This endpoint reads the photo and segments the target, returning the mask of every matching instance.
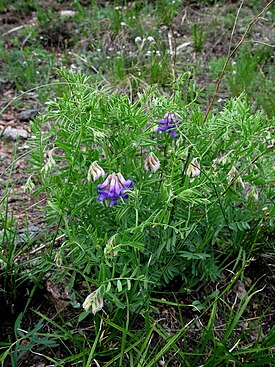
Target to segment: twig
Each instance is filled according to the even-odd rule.
[[[231,48],[233,37],[236,27],[237,22],[241,8],[242,8],[244,1],[245,0],[242,0],[242,1],[238,9],[235,19],[232,31],[230,37],[228,52],[228,56],[230,54]]]
[[[229,61],[242,44],[243,43],[246,36],[250,29],[253,25],[267,9],[273,2],[273,0],[271,0],[256,17],[253,18],[247,27],[241,39],[234,49],[230,52],[226,60],[218,80],[213,98],[211,100],[209,106],[207,110],[204,118],[203,123],[204,124],[212,108],[218,94],[219,88]]]
[[[21,25],[11,29],[6,32],[2,34],[2,38],[3,37],[9,34],[17,31],[27,26],[26,23],[25,25]]]
[[[22,216],[25,215],[25,212],[36,206],[41,203],[46,202],[44,201],[48,199],[46,198],[44,198],[42,199],[37,202],[36,202],[24,210],[24,212],[22,212],[14,216],[17,218]]]
[[[30,254],[35,254],[35,253],[40,251],[41,250],[46,247],[46,244],[43,244],[41,245],[37,248],[31,251]]]

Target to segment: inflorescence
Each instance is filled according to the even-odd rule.
[[[110,207],[114,206],[112,205],[117,205],[119,197],[123,198],[124,200],[128,198],[128,194],[124,192],[127,190],[132,190],[131,185],[132,187],[132,181],[130,180],[125,180],[122,174],[120,172],[116,174],[115,173],[109,174],[105,181],[97,186],[98,188],[98,200],[102,202],[107,198],[111,199],[110,200]]]
[[[158,125],[158,131],[165,131],[168,133],[170,133],[173,138],[176,138],[177,136],[177,130],[176,132],[177,127],[176,123],[179,121],[175,114],[169,112],[165,114],[164,119],[163,119],[159,121],[160,125],[159,127]]]

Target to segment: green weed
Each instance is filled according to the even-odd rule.
[[[250,100],[255,103],[255,109],[262,108],[270,116],[274,116],[274,103],[271,94],[272,89],[271,86],[274,72],[272,68],[270,68],[271,49],[267,47],[259,47],[252,51],[247,47],[244,47],[239,53],[229,66],[225,76],[224,87],[229,89],[230,93],[234,96],[239,96],[244,90]],[[214,78],[217,78],[224,63],[225,58],[211,60],[210,69]]]
[[[192,32],[194,43],[194,48],[196,52],[201,52],[203,48],[204,38],[204,34],[202,28],[199,24],[195,23],[192,27]]]
[[[252,115],[246,102],[240,99],[230,101],[220,116],[202,128],[196,102],[197,95],[190,103],[189,116],[187,120],[187,110],[180,101],[188,98],[178,90],[171,101],[164,96],[145,93],[133,106],[128,99],[102,91],[91,91],[84,76],[62,73],[71,85],[64,97],[51,105],[49,114],[34,126],[36,152],[32,160],[34,174],[41,184],[41,189],[48,191],[49,199],[47,207],[49,223],[59,222],[68,240],[66,244],[71,253],[70,260],[78,270],[83,268],[88,256],[95,260],[93,267],[98,277],[97,283],[102,293],[114,301],[117,307],[122,307],[122,303],[113,292],[116,287],[122,297],[126,290],[132,289],[134,279],[142,294],[153,284],[167,283],[177,275],[181,275],[187,287],[201,279],[215,280],[219,273],[212,247],[215,243],[225,254],[238,253],[241,247],[249,251],[249,240],[246,247],[246,238],[252,227],[262,222],[263,208],[269,205],[268,187],[271,180],[266,138],[269,127],[267,119],[261,114]],[[95,160],[108,172],[123,170],[124,176],[131,177],[135,184],[135,190],[129,192],[130,201],[113,209],[113,215],[109,218],[109,207],[95,205],[96,187],[84,182],[90,165]],[[153,125],[154,116],[161,116],[161,111],[176,109],[183,123],[179,125],[180,144],[169,140],[160,134],[159,141],[153,139],[151,130],[144,125],[151,120]],[[162,167],[161,177],[165,177],[165,184],[161,180],[158,188],[155,177],[142,174],[142,164],[151,150],[159,157]],[[101,248],[105,242],[112,244],[123,257],[115,265],[103,256]],[[56,121],[46,136],[41,136],[41,123],[45,124],[45,118]],[[159,102],[150,104],[149,116],[143,104],[158,97]],[[157,203],[166,203],[165,207],[170,208],[166,215]],[[166,156],[165,150],[161,153],[161,145],[171,150],[172,155]],[[136,292],[131,292],[130,303],[140,302],[135,297]],[[144,150],[145,156],[137,155],[136,148]],[[43,163],[44,152],[48,152],[48,160]],[[149,262],[151,270],[149,274],[144,270]],[[108,233],[105,223],[109,219]],[[141,272],[135,273],[137,265]],[[55,135],[55,144],[50,140]],[[123,278],[115,277],[116,272]],[[155,228],[150,235],[150,227]],[[100,236],[104,228],[104,237]],[[251,197],[253,201],[245,202]]]
[[[25,47],[22,51],[15,48],[11,51],[1,49],[0,57],[3,61],[2,65],[2,69],[5,76],[5,81],[14,83],[14,87],[19,90],[26,90],[38,85],[42,83],[48,83],[53,75],[53,70],[56,64],[53,56],[48,52],[40,48]]]

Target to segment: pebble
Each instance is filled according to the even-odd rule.
[[[19,120],[22,121],[28,121],[32,119],[38,115],[39,114],[39,110],[37,109],[27,109],[22,111],[21,111],[18,116]]]
[[[76,15],[76,12],[72,10],[61,10],[60,13],[61,17],[72,17]]]
[[[1,136],[6,139],[8,140],[12,140],[14,141],[18,139],[28,139],[29,135],[29,134],[26,130],[22,129],[11,128],[9,125],[8,127],[1,132]]]

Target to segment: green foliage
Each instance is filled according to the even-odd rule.
[[[196,52],[201,52],[203,48],[204,36],[202,28],[200,24],[194,23],[192,26],[192,32],[194,43],[194,48]]]
[[[52,55],[48,52],[41,48],[26,47],[22,50],[15,48],[11,51],[0,49],[0,59],[3,61],[2,66],[6,81],[12,81],[17,89],[22,90],[20,89],[26,90],[43,83],[43,84],[48,83],[52,76],[52,72],[55,65],[55,61]]]
[[[269,61],[272,56],[272,49],[267,47],[262,47],[258,48],[254,51],[251,51],[248,47],[244,47],[232,65],[229,73],[226,77],[227,83],[233,96],[239,96],[244,90],[250,98],[256,98],[256,108],[262,106],[269,116],[274,115],[275,108],[272,96],[272,81],[274,78],[274,70],[269,66]]]
[[[246,253],[251,251],[250,231],[253,227],[265,223],[263,208],[270,208],[272,174],[268,136],[270,129],[269,121],[260,113],[252,114],[244,98],[229,101],[225,109],[202,126],[200,122],[203,116],[198,107],[197,99],[192,86],[185,86],[185,92],[181,89],[187,79],[185,75],[170,99],[153,89],[146,92],[133,104],[128,97],[115,94],[101,88],[91,87],[85,75],[60,72],[69,84],[64,96],[50,103],[48,113],[33,123],[33,134],[32,173],[36,181],[40,182],[36,192],[46,191],[48,199],[46,208],[49,225],[60,222],[59,232],[66,234],[66,241],[60,249],[58,255],[65,267],[71,262],[75,270],[86,278],[93,274],[93,282],[100,289],[100,293],[119,308],[124,308],[126,295],[133,310],[140,304],[149,290],[167,283],[176,276],[181,276],[186,286],[190,287],[201,280],[215,280],[219,274],[216,250],[221,251],[224,256],[230,256],[243,248]],[[133,190],[128,192],[129,200],[120,199],[117,206],[110,208],[108,203],[97,203],[97,183],[87,181],[89,166],[96,160],[107,174],[121,172],[125,178],[133,180]],[[180,121],[178,125],[178,136],[175,140],[168,133],[157,134],[152,131],[160,119],[167,111],[176,112]],[[160,168],[154,175],[144,171],[144,161],[152,150],[160,161]],[[196,164],[201,168],[193,175],[192,170]],[[185,105],[181,101],[190,99],[193,94],[193,100]],[[44,133],[45,124],[50,128]],[[56,255],[52,252],[52,262]]]
[[[274,78],[274,71],[269,64],[272,57],[272,50],[267,46],[262,46],[252,50],[248,47],[242,48],[233,61],[229,65],[226,71],[223,86],[230,91],[233,96],[238,96],[245,91],[246,94],[250,101],[254,101],[255,109],[262,108],[270,117],[274,116],[274,102],[272,96],[272,82]],[[219,76],[225,61],[225,57],[211,60],[209,67],[214,80]]]
[[[182,4],[180,0],[176,0],[172,1],[168,0],[157,0],[156,3],[156,10],[157,18],[158,16],[161,23],[161,24],[165,24],[168,25],[172,24],[174,18],[178,13]]]
[[[1,0],[0,7],[0,12],[5,12],[9,11],[14,12],[21,13],[25,15],[30,15],[32,12],[37,10],[41,4],[41,0],[37,1],[31,0],[24,0],[23,2],[19,0],[10,1],[6,0]]]

